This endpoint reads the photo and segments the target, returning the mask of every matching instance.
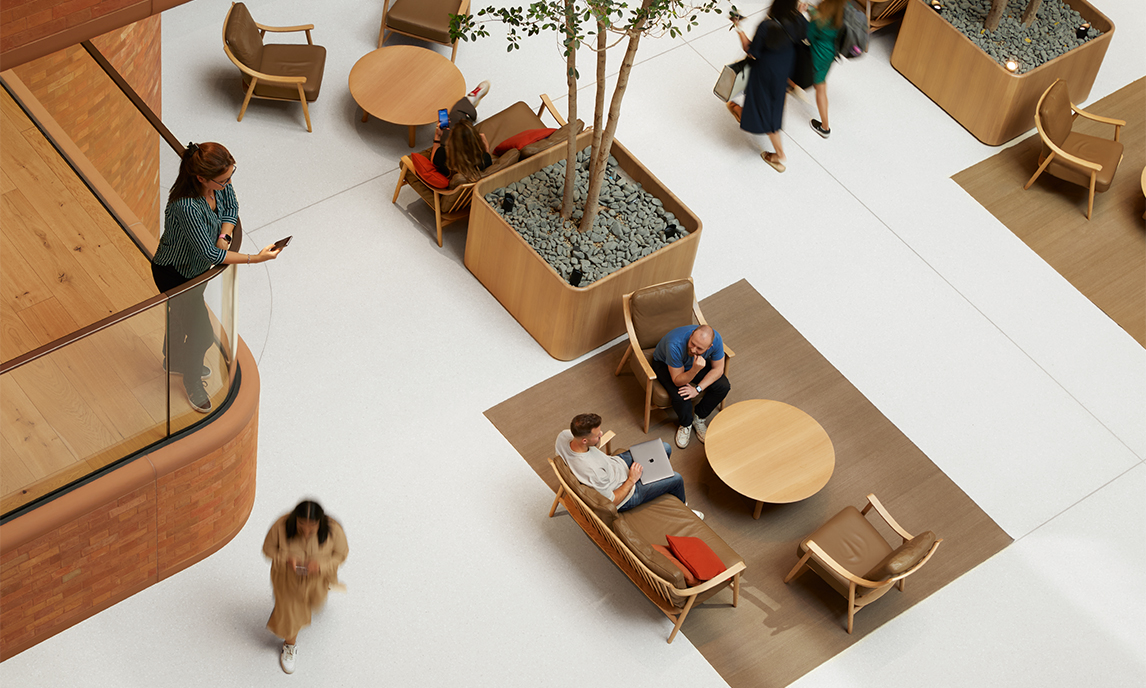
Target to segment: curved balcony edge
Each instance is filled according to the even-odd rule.
[[[240,337],[237,358],[241,378],[230,405],[210,421],[116,469],[0,526],[0,662],[208,557],[228,543],[244,527],[253,507],[255,493],[260,379],[253,356]]]

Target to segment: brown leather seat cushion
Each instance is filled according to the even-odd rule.
[[[848,506],[800,543],[796,554],[801,557],[807,550],[806,540],[813,540],[831,557],[852,574],[862,577],[870,571],[891,552],[892,548],[855,506]],[[814,569],[842,594],[847,595],[848,583],[811,561]]]
[[[562,479],[570,488],[602,521],[607,527],[614,528],[614,523],[617,518],[618,513],[615,505],[596,490],[581,483],[572,473],[562,457],[555,457],[554,462]]]
[[[1110,186],[1123,155],[1124,147],[1122,143],[1111,140],[1072,132],[1060,146],[1068,153],[1088,161],[1099,163],[1103,168],[1097,172],[1095,188],[1096,192],[1105,192]],[[1057,156],[1046,169],[1051,175],[1081,186],[1089,187],[1091,172]],[[1049,149],[1045,149],[1044,156],[1049,153]]]
[[[663,336],[669,331],[677,327],[695,323],[693,311],[694,292],[692,283],[686,279],[635,291],[630,298],[630,308],[634,327],[641,350],[655,348]]]
[[[875,581],[882,581],[902,573],[919,563],[929,551],[936,540],[935,534],[931,531],[924,531],[891,552],[865,575],[863,577],[868,580]]]
[[[263,42],[256,25],[246,6],[241,2],[235,4],[231,11],[224,35],[225,40],[232,53],[242,64],[258,72],[262,60]]]
[[[403,33],[421,37],[436,42],[448,45],[452,44],[449,35],[450,14],[458,14],[462,0],[394,0],[390,5],[386,18],[387,27]]]
[[[486,136],[490,150],[494,150],[501,142],[510,137],[523,131],[546,127],[539,116],[523,101],[519,101],[493,115],[482,119],[475,125],[476,130]]]
[[[271,44],[263,46],[261,64],[256,70],[270,75],[283,76],[305,76],[307,80],[303,86],[304,94],[307,101],[313,101],[318,98],[323,76],[326,54],[326,49],[322,46],[302,44]],[[294,84],[284,85],[271,83],[260,80],[256,85],[254,94],[261,97],[292,99],[298,100],[298,91]],[[244,87],[250,83],[244,78]]]

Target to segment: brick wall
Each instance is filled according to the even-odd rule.
[[[0,50],[6,51],[61,32],[69,28],[103,17],[108,14],[140,2],[137,0],[4,0],[0,14]]]
[[[82,47],[76,45],[16,67],[14,71],[154,236],[159,238],[163,203],[159,174],[162,153],[167,153],[167,163],[177,164],[177,159],[143,117],[96,64]],[[97,37],[92,42],[156,114],[161,114],[161,43],[160,19],[157,15]]]
[[[214,421],[188,436],[149,454],[0,527],[0,660],[6,659],[207,557],[230,541],[243,527],[253,507],[256,479],[259,379],[247,346],[240,344],[239,361],[245,375],[233,404]]]

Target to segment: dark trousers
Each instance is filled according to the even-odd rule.
[[[204,356],[214,341],[214,336],[204,297],[207,282],[169,300],[169,335],[164,339],[169,372],[182,374],[185,388],[189,390],[199,383]],[[185,284],[190,278],[183,277],[173,266],[159,266],[152,264],[153,280],[161,293]]]
[[[730,390],[730,383],[726,375],[722,375],[717,381],[705,389],[701,398],[696,404],[694,412],[693,400],[686,400],[681,397],[678,390],[679,386],[673,382],[668,366],[664,363],[653,359],[651,364],[657,378],[668,394],[673,410],[676,412],[680,426],[691,426],[695,415],[706,420],[726,397]],[[708,365],[698,371],[690,382],[694,385],[702,380],[709,370]]]

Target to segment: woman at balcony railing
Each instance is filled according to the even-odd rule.
[[[231,180],[237,166],[229,151],[220,143],[207,142],[200,144],[190,143],[184,151],[178,175],[171,189],[164,216],[164,230],[152,263],[152,273],[156,285],[161,292],[173,289],[197,277],[216,265],[259,263],[275,259],[280,251],[271,246],[265,247],[257,254],[242,254],[228,250],[238,218],[238,204]],[[203,299],[206,282],[170,301],[170,334],[167,344],[169,352],[164,364],[170,372],[180,374],[191,406],[198,412],[207,413],[213,408],[204,381],[212,372],[202,362],[214,339],[208,312]]]

